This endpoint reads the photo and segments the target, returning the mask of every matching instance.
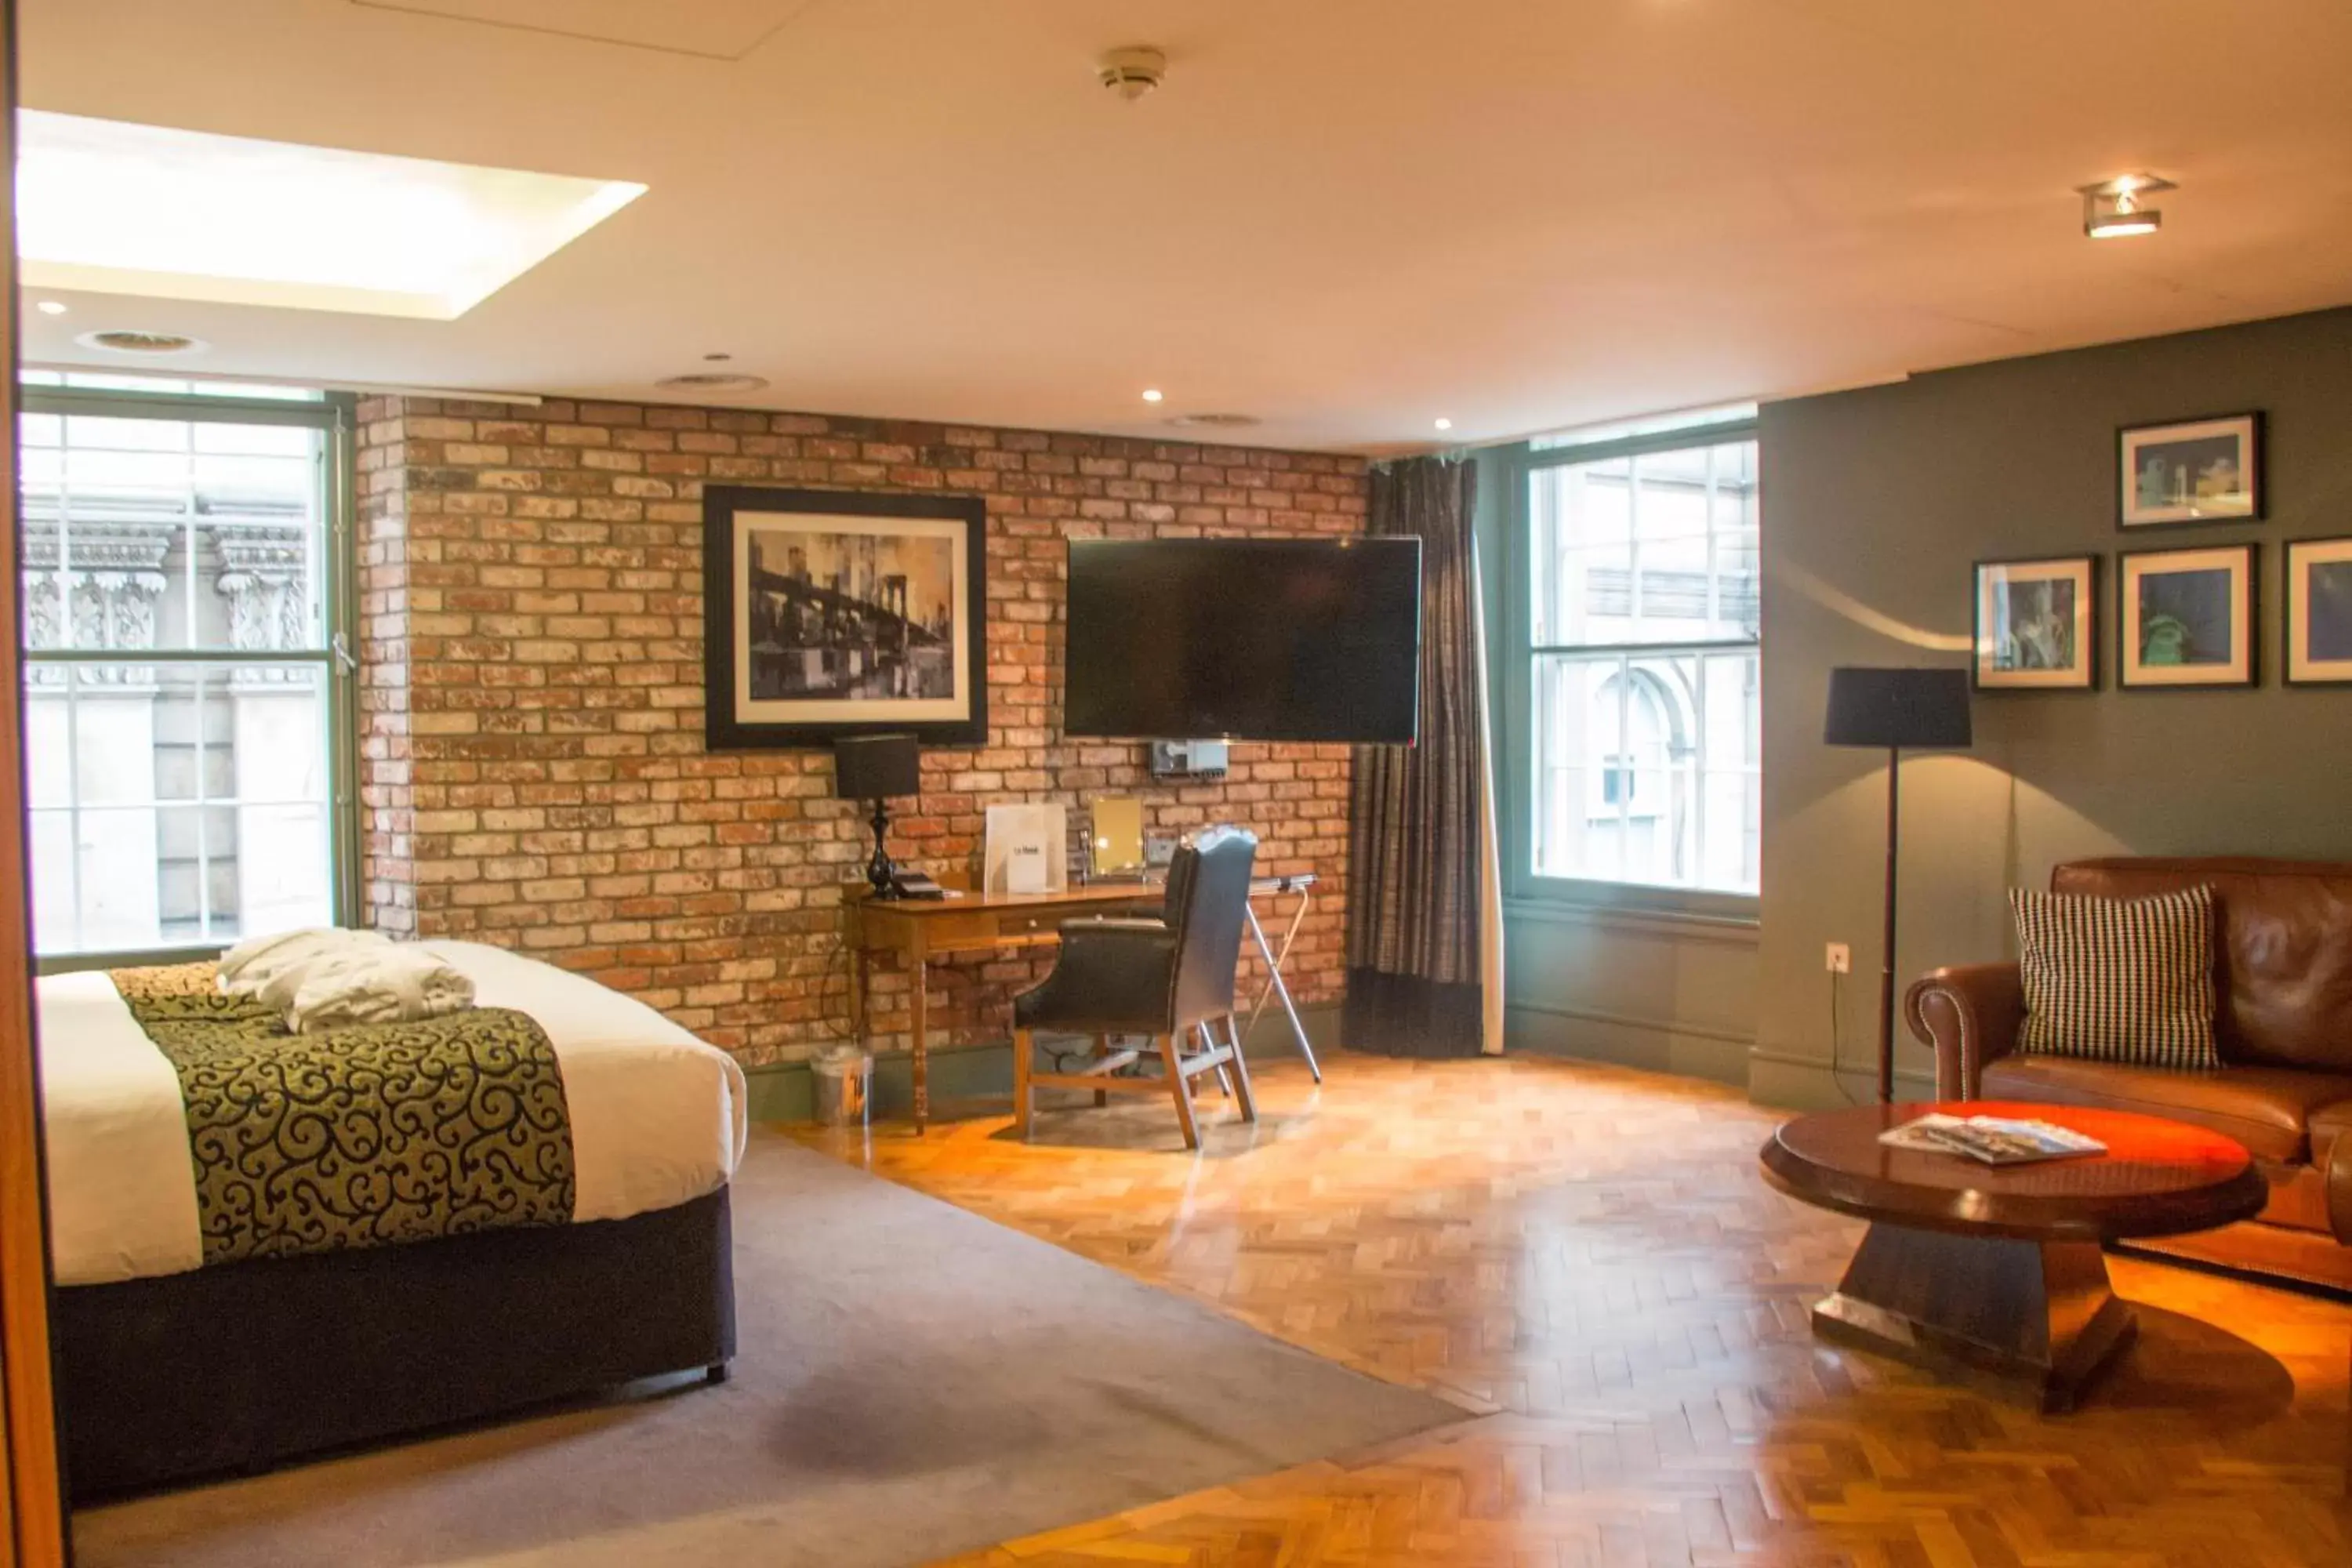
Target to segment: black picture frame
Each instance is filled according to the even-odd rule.
[[[2281,678],[2284,686],[2301,688],[2345,687],[2352,684],[2352,658],[2314,658],[2310,646],[2311,609],[2307,566],[2315,564],[2352,564],[2352,535],[2291,540],[2284,545],[2283,594],[2284,604],[2281,632]],[[2331,559],[2317,562],[2309,558],[2324,551]]]
[[[1996,695],[2021,693],[2080,693],[2098,690],[2102,677],[2101,583],[2102,558],[2094,552],[2060,555],[1986,559],[1973,563],[1971,580],[1971,687],[1977,692]],[[2010,569],[2062,566],[2078,568],[2075,647],[2081,665],[2078,678],[2053,679],[2034,679],[2024,672],[1987,672],[1985,612],[1988,574]]]
[[[713,751],[818,747],[847,736],[909,733],[929,747],[986,743],[986,506],[979,495],[908,495],[750,486],[710,486],[704,492],[704,548],[706,746]],[[789,551],[796,534],[811,555],[799,576],[754,566],[752,552]],[[768,637],[755,643],[748,586],[757,570],[772,584],[760,611]],[[859,689],[878,681],[908,685],[902,694]],[[827,560],[836,563],[829,583],[816,575]],[[773,647],[778,632],[801,640]]]
[[[2117,531],[2132,532],[2153,528],[2207,527],[2263,521],[2267,509],[2266,419],[2260,410],[2118,426],[2116,449],[2116,513]],[[2246,504],[2203,510],[2192,500],[2168,506],[2151,506],[2137,493],[2136,456],[2142,447],[2174,442],[2212,441],[2224,438],[2236,441],[2240,470],[2245,477]]]
[[[2119,552],[2116,560],[2115,619],[2116,645],[2116,679],[2118,690],[2153,691],[2241,690],[2259,686],[2261,679],[2260,585],[2262,552],[2257,542],[2192,546]],[[2149,664],[2133,642],[2143,607],[2136,598],[2137,579],[2147,572],[2134,563],[2172,561],[2176,571],[2200,570],[2228,563],[2227,558],[2235,558],[2232,606],[2233,629],[2242,629],[2244,652],[2242,670],[2236,658],[2226,661],[2221,676],[2187,679],[2150,678],[2148,671],[2185,667]]]

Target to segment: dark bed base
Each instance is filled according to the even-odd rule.
[[[492,1415],[657,1374],[705,1368],[719,1382],[735,1348],[728,1194],[725,1188],[689,1204],[623,1220],[483,1233],[418,1244],[243,1262],[165,1277],[58,1289],[55,1315],[68,1486],[76,1502],[225,1472],[248,1472],[329,1450]]]

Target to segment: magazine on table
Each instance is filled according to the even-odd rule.
[[[1987,1164],[2009,1165],[2105,1153],[2107,1146],[2096,1139],[2045,1121],[1985,1116],[1961,1117],[1931,1112],[1879,1135],[1880,1143],[1907,1150],[1960,1154]]]

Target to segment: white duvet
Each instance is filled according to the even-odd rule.
[[[642,1004],[589,980],[493,946],[433,941],[419,944],[474,981],[478,1005],[516,1009],[532,1016],[550,1037],[562,1071],[573,1142],[577,1221],[623,1218],[688,1202],[728,1183],[743,1155],[747,1132],[745,1080],[736,1061]],[[37,994],[52,1261],[59,1285],[94,1284],[194,1269],[202,1259],[193,1163],[176,1071],[141,1028],[103,973],[43,977]]]

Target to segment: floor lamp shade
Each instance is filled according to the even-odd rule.
[[[1969,674],[1964,669],[1841,668],[1832,669],[1824,729],[1824,742],[1832,746],[1883,749],[1888,752],[1884,918],[1876,1066],[1878,1098],[1883,1104],[1893,1099],[1893,1021],[1897,921],[1900,752],[1905,748],[1965,748],[1972,742]]]
[[[1971,744],[1969,678],[1965,669],[1841,668],[1831,669],[1824,741],[1830,745],[1879,748],[1965,748]]]

